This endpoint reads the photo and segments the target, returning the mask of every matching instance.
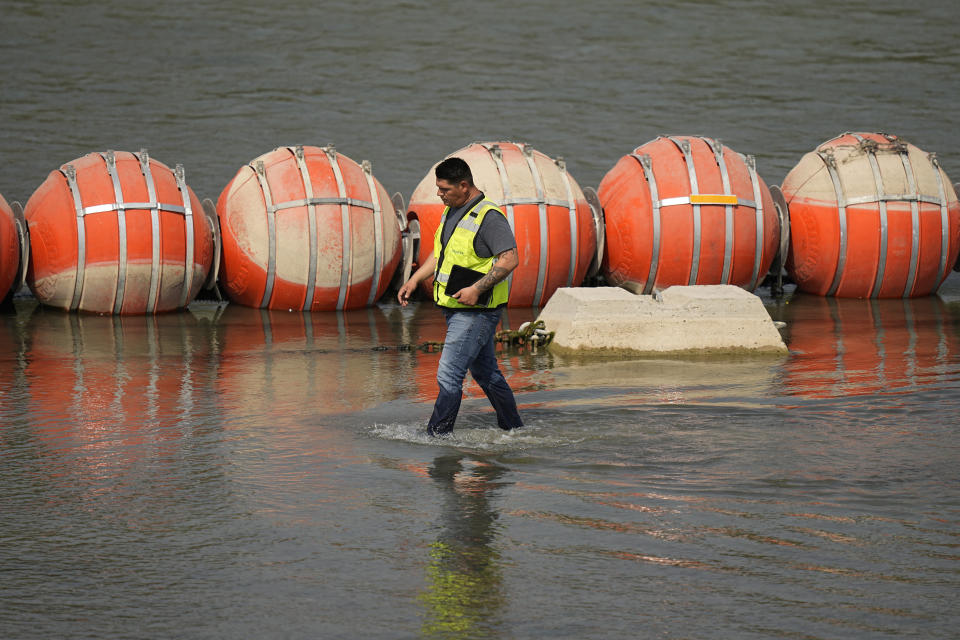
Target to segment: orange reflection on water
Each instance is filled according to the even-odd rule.
[[[900,392],[943,381],[953,374],[960,351],[960,343],[947,306],[938,296],[903,300],[895,299],[872,300],[828,298],[797,294],[783,307],[783,316],[788,324],[788,343],[792,356],[785,365],[784,383],[789,393],[816,398]]]
[[[263,310],[230,305],[216,319],[220,362],[217,383],[222,400],[221,409],[230,417],[264,416],[266,424],[292,414],[339,414],[353,412],[400,395],[410,371],[404,360],[379,349],[395,349],[399,339],[392,322],[377,308],[344,312],[310,313]]]
[[[51,439],[68,436],[95,446],[104,433],[125,435],[126,444],[158,443],[176,436],[172,427],[183,414],[190,411],[199,392],[196,372],[203,369],[209,351],[185,325],[194,325],[194,318],[184,314],[153,316],[102,316],[38,311],[29,318],[28,343],[24,348],[24,376],[27,393],[27,420],[34,425],[42,438]]]

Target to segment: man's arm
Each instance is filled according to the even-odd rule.
[[[436,265],[436,257],[432,252],[430,257],[424,262],[403,286],[398,290],[398,300],[403,307],[408,304],[410,297],[414,292],[421,281],[433,275]]]
[[[491,289],[499,282],[505,279],[519,265],[519,259],[516,246],[498,254],[490,271],[474,284],[453,294],[453,298],[457,299],[460,303],[472,306],[476,304],[480,296],[485,292]]]

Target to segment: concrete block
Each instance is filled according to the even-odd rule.
[[[550,348],[572,352],[598,352],[632,354],[703,353],[763,353],[786,354],[788,349],[759,297],[739,287],[727,285],[671,286],[655,295],[636,295],[618,287],[578,288],[561,288],[556,291],[538,317],[555,336]]]

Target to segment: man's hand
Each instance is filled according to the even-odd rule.
[[[407,306],[411,296],[415,291],[417,287],[417,284],[412,277],[399,289],[397,294],[398,300],[402,306]]]
[[[510,273],[519,263],[518,254],[516,248],[512,248],[497,255],[489,272],[474,284],[458,291],[451,296],[456,299],[462,304],[472,306],[476,305],[481,295],[493,288],[494,285],[508,277]]]
[[[432,254],[427,259],[398,291],[397,297],[399,302],[402,306],[407,306],[411,297],[416,290],[420,282],[433,275],[436,264],[436,257]]]
[[[475,306],[479,299],[481,292],[474,285],[461,289],[452,295],[452,297],[458,300],[462,304],[471,306]]]

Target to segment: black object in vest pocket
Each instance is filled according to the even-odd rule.
[[[451,269],[446,287],[447,295],[451,296],[458,291],[472,285],[482,278],[485,274],[481,272],[463,267],[459,265],[453,265]],[[489,304],[492,293],[492,289],[490,289],[480,295],[478,300],[475,306],[485,306]]]

